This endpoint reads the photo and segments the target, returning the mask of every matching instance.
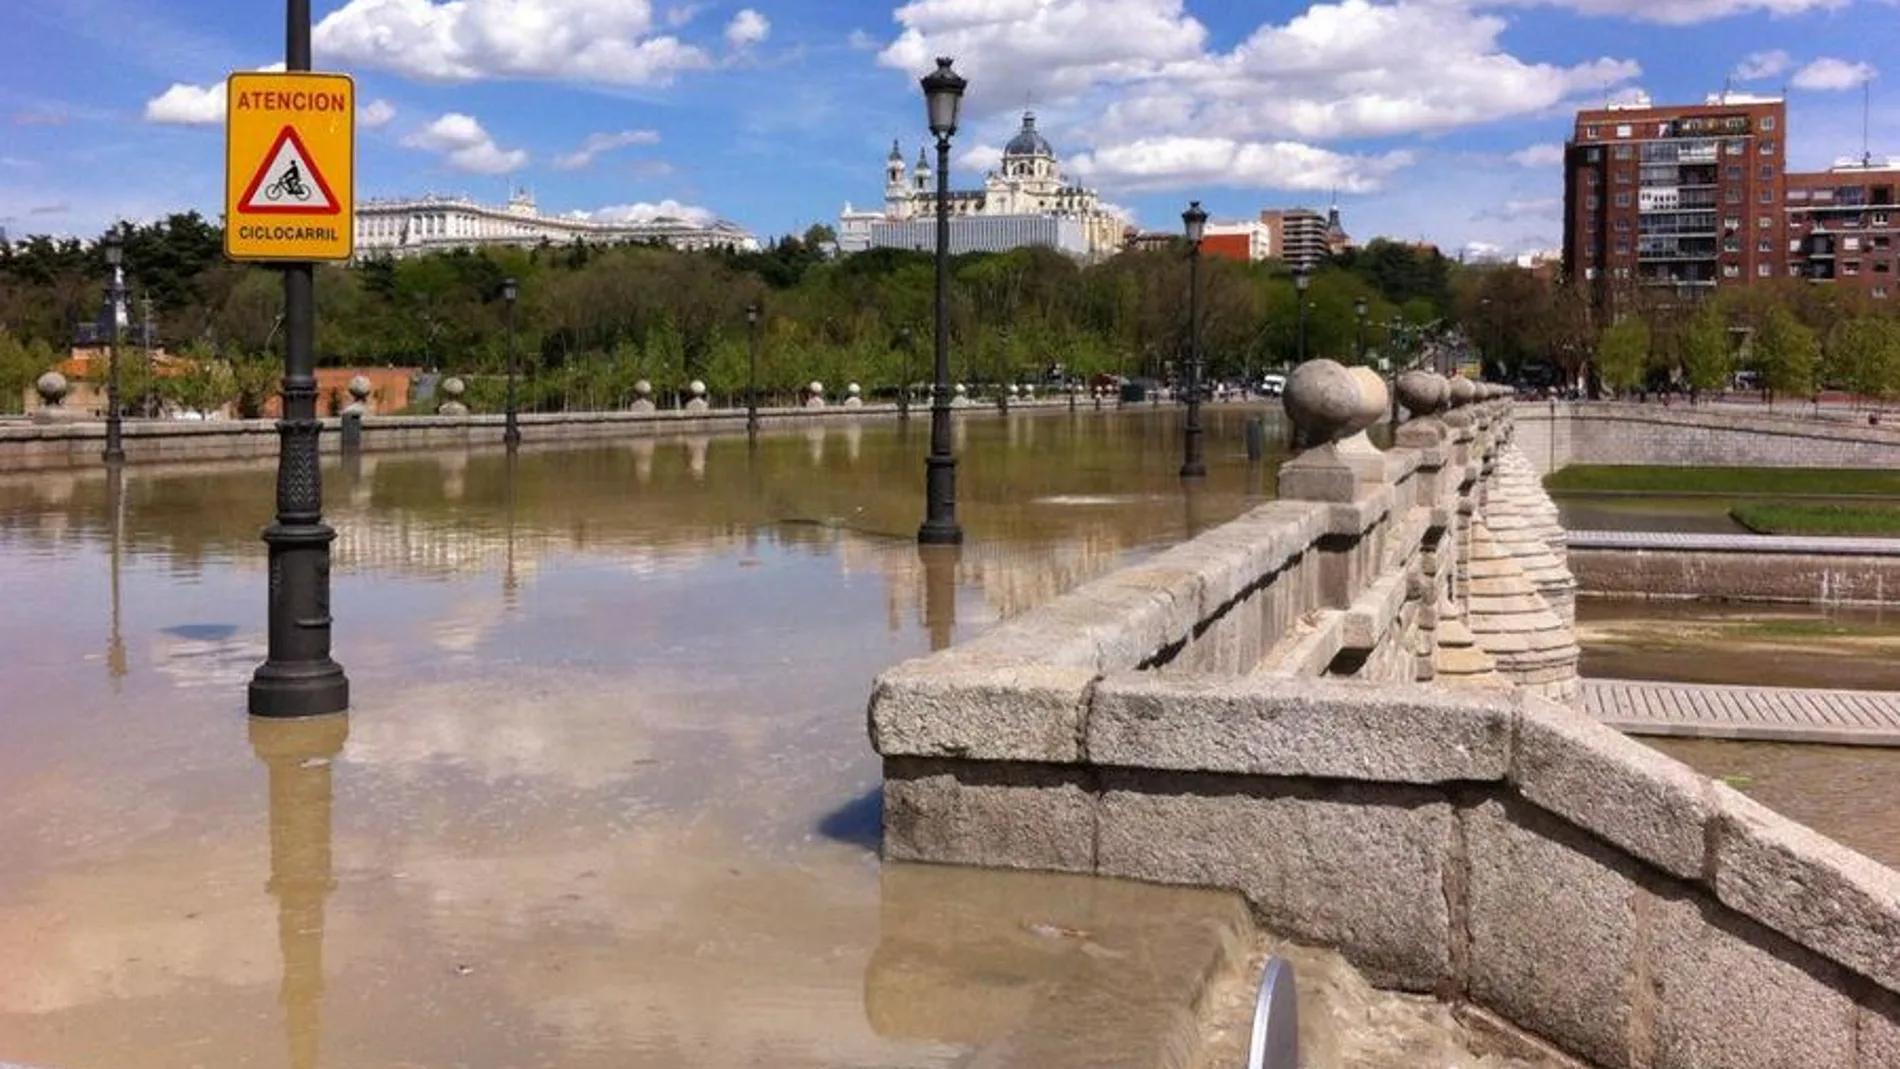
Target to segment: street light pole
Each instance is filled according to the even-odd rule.
[[[507,345],[507,369],[504,442],[510,451],[517,449],[522,438],[518,423],[516,386],[517,378],[517,366],[515,324],[515,310],[518,292],[517,281],[511,277],[501,280],[501,293],[505,306]]]
[[[751,303],[746,310],[749,338],[749,359],[747,397],[747,416],[746,427],[749,440],[755,440],[759,430],[758,397],[757,383],[760,342],[760,306],[756,303]]]
[[[1304,265],[1295,269],[1294,278],[1298,308],[1298,333],[1297,354],[1299,363],[1304,363],[1307,358],[1307,328],[1308,316],[1306,294],[1310,281],[1309,271]]]
[[[1201,247],[1207,216],[1199,201],[1192,201],[1182,217],[1188,242],[1189,272],[1189,354],[1187,380],[1188,395],[1184,437],[1184,460],[1179,474],[1184,478],[1205,477],[1204,436],[1200,410],[1203,372],[1200,339],[1200,299],[1199,276]]]
[[[125,295],[122,270],[123,260],[122,237],[116,226],[106,236],[104,251],[111,275],[107,288],[109,326],[106,437],[103,459],[108,464],[122,463],[125,459],[122,442],[122,425],[120,393],[120,352],[121,332],[119,316]]]
[[[268,549],[268,655],[249,683],[250,715],[277,718],[311,717],[344,711],[349,705],[349,683],[342,667],[331,658],[330,573],[333,529],[323,523],[319,442],[322,425],[316,414],[314,265],[308,261],[288,263],[284,268],[286,358],[282,392],[282,416],[277,425],[280,438],[275,522],[263,532]],[[286,0],[286,70],[295,72],[311,70],[310,0]]]
[[[1010,333],[1008,326],[999,327],[999,371],[997,403],[1000,414],[1007,415],[1009,410],[1008,391],[1011,377],[1009,353]]]
[[[1365,364],[1366,352],[1366,345],[1365,332],[1368,309],[1367,302],[1363,296],[1354,300],[1354,310],[1356,322],[1355,362],[1361,365]]]
[[[955,516],[955,459],[952,454],[951,395],[949,361],[948,276],[949,217],[947,208],[950,141],[957,128],[958,110],[968,82],[953,71],[951,58],[939,57],[936,70],[920,80],[927,102],[929,127],[936,140],[937,158],[934,374],[930,452],[927,461],[927,515],[918,535],[920,544],[959,545],[964,537]]]

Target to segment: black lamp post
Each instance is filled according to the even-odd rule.
[[[122,238],[116,228],[107,234],[104,244],[105,259],[111,273],[107,288],[107,314],[109,319],[106,439],[103,460],[110,464],[122,463],[125,458],[122,443],[120,388],[120,313],[125,297],[122,272],[123,256]]]
[[[1193,201],[1182,216],[1188,244],[1189,268],[1189,355],[1187,373],[1187,408],[1184,435],[1184,461],[1179,474],[1184,478],[1202,477],[1206,475],[1200,407],[1202,370],[1201,366],[1199,269],[1201,245],[1208,216],[1198,201]]]
[[[1307,334],[1308,310],[1306,294],[1310,281],[1308,269],[1302,265],[1294,271],[1294,282],[1298,307],[1298,333],[1297,354],[1299,363],[1305,363],[1307,356]]]
[[[1009,352],[1010,332],[1008,326],[999,327],[999,370],[997,403],[1000,413],[1007,415],[1009,408],[1009,387],[1012,376]]]
[[[501,283],[501,293],[505,306],[507,342],[507,371],[504,442],[509,449],[515,449],[519,445],[521,438],[517,417],[515,315],[518,288],[516,280],[512,277],[503,279]]]
[[[911,360],[914,343],[913,330],[908,324],[900,329],[900,338],[902,349],[902,367],[900,387],[898,398],[898,413],[900,422],[908,421],[909,416],[910,399],[909,388],[911,381]]]
[[[955,515],[955,459],[952,454],[951,397],[949,362],[948,272],[949,220],[947,208],[950,141],[957,129],[958,112],[967,81],[953,71],[951,58],[939,57],[936,70],[920,80],[926,98],[929,127],[936,140],[937,157],[934,373],[930,453],[927,459],[927,516],[918,533],[921,544],[953,545],[962,543],[962,532]]]
[[[1397,391],[1397,381],[1402,368],[1400,342],[1402,340],[1403,320],[1396,315],[1388,322],[1386,346],[1390,375],[1389,399],[1390,403],[1390,424],[1395,430],[1400,421],[1400,403]]]
[[[1356,321],[1356,355],[1355,362],[1362,365],[1365,363],[1366,351],[1366,344],[1365,333],[1368,310],[1367,300],[1363,297],[1355,298],[1353,307]]]

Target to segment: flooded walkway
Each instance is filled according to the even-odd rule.
[[[1900,747],[1900,692],[1672,683],[1613,679],[1585,679],[1581,691],[1582,708],[1620,730],[1637,735]]]

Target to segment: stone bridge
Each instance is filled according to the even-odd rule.
[[[1805,415],[1810,406],[1794,403],[1777,409],[1724,404],[1684,405],[1545,402],[1522,402],[1515,406],[1516,441],[1523,456],[1541,476],[1570,464],[1827,468],[1900,468],[1900,425],[1872,425],[1834,409],[1831,418]]]
[[[1386,408],[1385,387],[1373,377],[1315,361],[1294,373],[1287,406],[1312,447],[1282,467],[1280,501],[1005,622],[974,640],[895,667],[878,679],[868,708],[871,739],[884,760],[884,850],[890,859],[1071,872],[1238,890],[1267,929],[1340,950],[1376,984],[1476,1006],[1597,1066],[1678,1069],[1900,1066],[1900,876],[1572,709],[1577,661],[1563,533],[1521,447],[1523,412],[1494,388],[1412,372],[1400,386],[1413,417],[1381,452],[1362,433]]]

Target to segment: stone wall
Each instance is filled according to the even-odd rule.
[[[1759,536],[1706,536],[1663,534],[1572,532],[1568,559],[1582,591],[1592,595],[1625,598],[1697,599],[1835,605],[1885,605],[1900,601],[1900,557],[1893,540],[1838,538],[1794,538]]]
[[[279,445],[274,420],[214,421],[124,420],[122,438],[128,464],[245,459],[275,456]],[[688,411],[673,409],[644,412],[533,413],[518,416],[526,442],[665,434],[743,431],[746,417],[743,409]],[[22,422],[0,422],[0,473],[97,468],[106,442],[103,421]],[[363,448],[366,453],[501,445],[504,418],[498,414],[455,416],[368,416],[363,419]],[[761,424],[769,429],[804,424],[817,419],[893,418],[899,410],[892,404],[762,409]],[[327,454],[341,449],[340,420],[326,418],[319,446]],[[1065,407],[1067,401],[1012,402],[1012,409]],[[958,407],[958,418],[995,413],[993,406]],[[928,419],[928,408],[913,405],[911,417]]]
[[[1883,468],[1900,466],[1900,428],[1776,413],[1704,406],[1614,403],[1572,403],[1542,401],[1518,403],[1514,416],[1520,448],[1541,475],[1571,464],[1765,467]]]
[[[1379,984],[1475,1004],[1600,1066],[1669,1069],[1900,1065],[1900,877],[1561,704],[1576,688],[1563,539],[1502,403],[1478,403],[1405,423],[1386,453],[1346,434],[1285,464],[1281,500],[1135,566],[1083,586],[957,647],[894,667],[876,681],[867,718],[884,766],[885,855],[892,859],[1081,873],[1238,890],[1270,929],[1338,949]]]

